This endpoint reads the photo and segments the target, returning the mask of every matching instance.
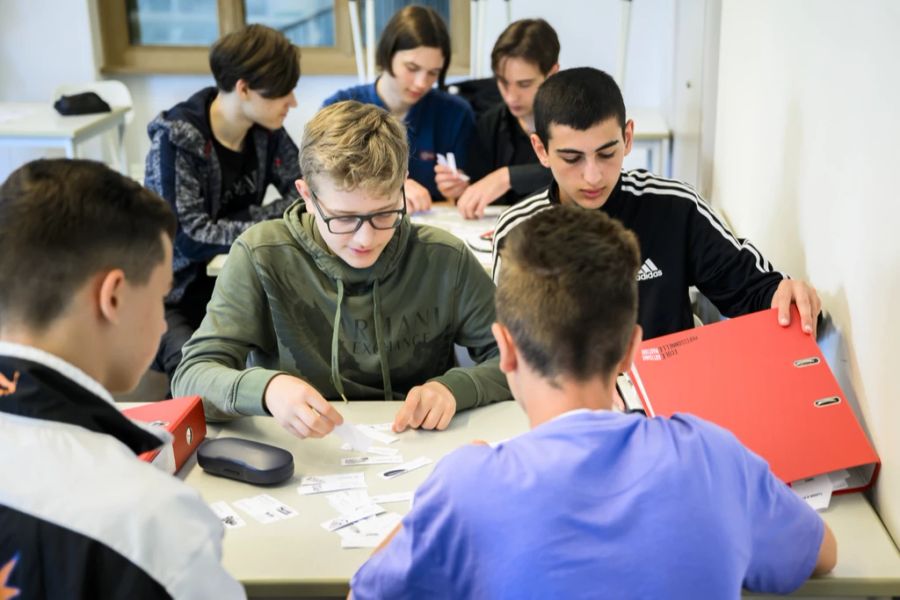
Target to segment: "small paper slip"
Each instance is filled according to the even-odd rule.
[[[211,504],[210,507],[226,528],[237,528],[245,526],[246,522],[224,501],[219,501]]]
[[[845,489],[849,487],[848,480],[850,477],[850,472],[844,468],[827,474],[832,483],[832,491],[836,491]]]
[[[342,515],[321,523],[321,526],[328,531],[334,531],[380,513],[384,512],[384,509],[377,505],[373,504],[361,507],[352,513]]]
[[[360,533],[364,535],[375,535],[382,536],[387,534],[395,528],[398,523],[402,520],[402,516],[396,513],[384,513],[361,520],[355,524],[355,529]]]
[[[429,457],[420,457],[416,459],[389,469],[381,473],[380,476],[384,479],[391,479],[405,474],[434,462]]]
[[[371,424],[366,424],[365,426],[374,430],[389,433],[393,431],[393,422],[385,422],[387,423]]]
[[[382,541],[396,526],[400,521],[402,517],[395,513],[385,513],[361,521],[337,531],[341,539],[341,547],[345,549],[356,548],[376,548]]]
[[[393,456],[399,454],[399,450],[380,446],[370,446],[366,451],[368,454],[372,454],[380,456]],[[346,443],[341,446],[341,450],[350,451],[355,449],[349,444]]]
[[[266,494],[255,496],[235,501],[234,505],[246,512],[252,517],[261,523],[265,524],[294,517],[298,515],[297,511]]]
[[[314,476],[306,476],[301,478],[300,484],[297,490],[299,494],[306,495],[350,489],[366,488],[365,477],[363,472],[356,472],[354,473]]]
[[[343,515],[355,513],[361,507],[373,504],[377,504],[371,499],[366,491],[357,489],[338,492],[326,495],[326,498],[333,508]]]
[[[832,494],[833,485],[828,475],[821,475],[813,478],[792,482],[791,486],[793,491],[805,501],[814,509],[818,511],[827,509],[830,503],[830,499]]]
[[[404,461],[401,455],[394,455],[392,456],[364,456],[341,458],[341,466],[361,466],[379,464],[400,464]]]
[[[445,155],[437,152],[436,161],[438,165],[445,166],[451,169],[453,173],[459,175],[461,179],[468,181],[469,177],[465,174],[459,173],[454,152],[449,152]]]
[[[370,501],[377,504],[383,504],[399,502],[412,502],[414,492],[401,492],[388,494],[378,495],[370,497]]]
[[[347,444],[353,449],[363,452],[367,451],[372,444],[372,438],[363,434],[358,428],[348,421],[345,421],[344,423],[334,428],[334,432]]]
[[[384,444],[390,444],[397,441],[398,437],[381,431],[370,425],[356,425],[358,430],[370,438]]]

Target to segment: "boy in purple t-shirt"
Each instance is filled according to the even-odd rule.
[[[356,574],[351,583],[353,598],[580,598],[740,598],[742,588],[758,592],[789,593],[812,575],[831,571],[836,561],[836,539],[820,517],[771,473],[766,463],[725,430],[689,415],[650,419],[612,411],[616,374],[627,369],[641,340],[641,329],[636,324],[638,248],[634,235],[601,211],[586,212],[573,207],[553,207],[538,219],[528,220],[511,232],[503,251],[504,266],[496,295],[498,323],[493,326],[510,388],[528,417],[533,430],[492,448],[472,444],[445,457],[416,494],[415,506],[392,536]]]

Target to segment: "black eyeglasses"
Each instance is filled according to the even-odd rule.
[[[351,234],[357,232],[366,221],[376,230],[387,230],[397,228],[402,221],[403,216],[407,213],[405,190],[401,188],[403,200],[403,205],[401,209],[382,211],[364,215],[333,216],[328,218],[323,212],[316,194],[310,186],[310,193],[315,207],[320,217],[325,223],[330,233],[337,234]]]

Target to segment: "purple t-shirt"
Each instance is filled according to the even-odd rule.
[[[759,592],[787,593],[799,587],[813,571],[825,530],[820,517],[771,473],[766,463],[739,443],[728,431],[689,415],[652,419],[603,411],[573,411],[493,448],[472,445],[446,456],[416,493],[414,509],[403,519],[403,529],[390,544],[361,567],[351,582],[354,598],[639,598],[739,598],[742,587]]]

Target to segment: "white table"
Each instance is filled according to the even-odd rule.
[[[211,426],[210,435],[243,437],[262,441],[291,450],[294,456],[296,473],[287,483],[266,489],[208,475],[190,462],[179,473],[209,502],[234,500],[266,492],[299,511],[300,517],[264,526],[245,516],[248,523],[244,528],[227,530],[224,546],[224,566],[245,585],[251,597],[294,596],[345,596],[349,579],[370,554],[368,549],[342,550],[337,534],[325,531],[318,524],[337,515],[322,495],[301,496],[295,491],[301,475],[365,471],[370,494],[409,491],[420,485],[431,471],[432,465],[386,482],[376,475],[385,465],[352,468],[339,466],[339,458],[349,454],[339,449],[340,441],[334,435],[321,440],[299,440],[286,433],[271,418],[254,416],[221,426]],[[795,596],[848,596],[900,595],[900,555],[871,506],[860,493],[835,497],[823,516],[837,536],[839,558],[837,567],[831,574],[808,581]],[[393,446],[408,460],[424,455],[435,460],[474,439],[497,441],[526,431],[528,426],[523,411],[513,402],[506,402],[459,413],[445,432],[408,431]],[[391,421],[401,402],[368,402],[334,403],[346,418],[356,423],[379,423]],[[408,504],[387,504],[384,508],[399,513],[407,512]]]
[[[629,108],[627,118],[634,120],[634,142],[639,145],[647,144],[650,153],[653,173],[670,178],[670,149],[671,131],[665,119],[659,110],[636,107],[637,108]]]
[[[491,242],[479,239],[481,235],[492,231],[500,215],[507,206],[490,206],[486,207],[484,216],[480,219],[466,220],[459,213],[455,206],[447,203],[433,204],[430,210],[410,215],[410,220],[416,224],[430,225],[445,230],[463,240],[479,261],[487,269],[491,269]],[[227,261],[227,254],[221,254],[214,257],[207,265],[206,272],[207,276],[216,277],[221,271]]]
[[[91,138],[113,130],[117,130],[117,136],[105,136],[111,154],[117,162],[118,169],[122,174],[128,175],[124,141],[125,117],[129,107],[113,107],[111,112],[74,116],[61,116],[53,107],[51,103],[20,103],[0,102],[0,146],[31,147],[62,147],[68,158],[79,158],[79,144]]]

